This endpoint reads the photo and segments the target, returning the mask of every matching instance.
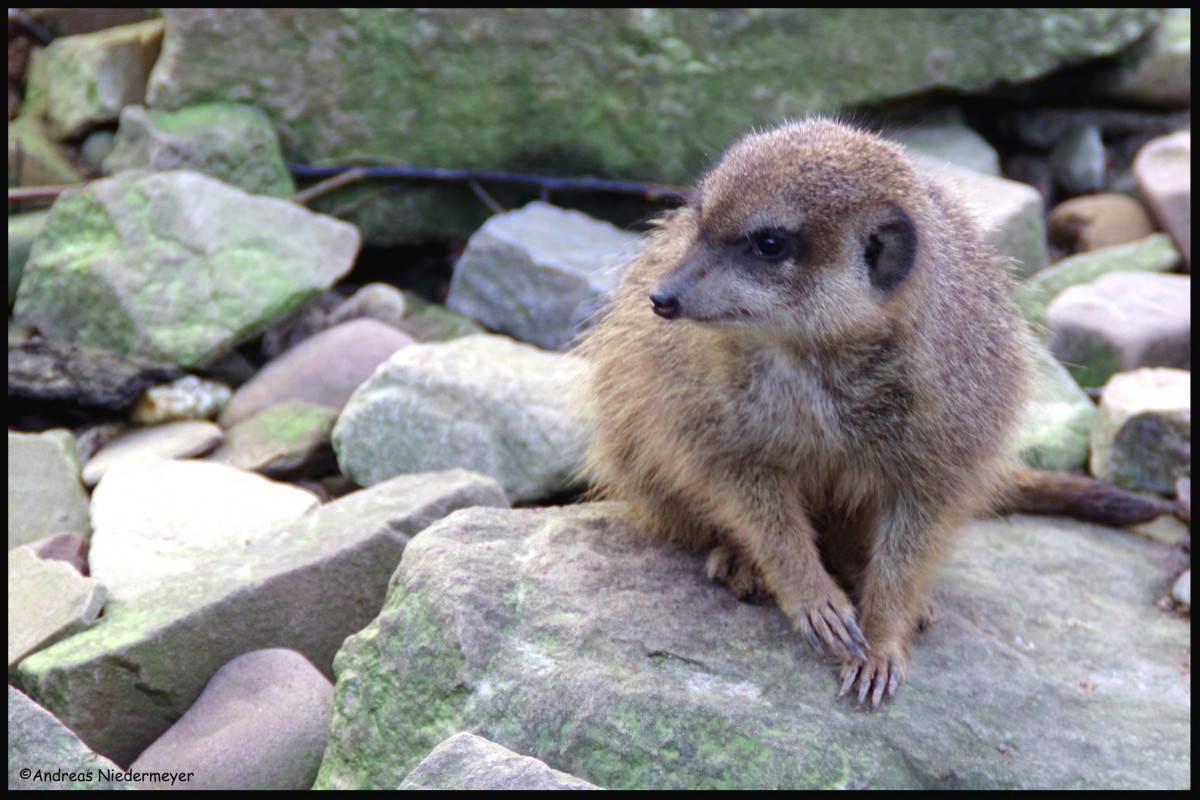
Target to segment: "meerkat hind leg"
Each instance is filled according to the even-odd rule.
[[[727,585],[734,593],[739,600],[755,603],[761,603],[770,598],[770,593],[752,562],[731,545],[722,543],[715,546],[708,555],[705,568],[706,574],[710,580],[719,581]]]

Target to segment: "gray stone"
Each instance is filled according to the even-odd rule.
[[[233,392],[226,384],[192,375],[186,375],[173,381],[148,387],[141,395],[130,410],[130,419],[135,423],[143,425],[159,425],[172,422],[214,419],[229,401]]]
[[[193,773],[195,777],[183,786],[189,789],[238,790],[307,790],[313,783],[325,748],[332,703],[332,683],[302,655],[287,649],[266,649],[243,654],[220,668],[185,715],[139,756],[129,769],[134,772]],[[171,782],[147,781],[143,788],[172,788]]]
[[[116,353],[99,348],[48,341],[36,329],[25,326],[10,326],[8,333],[8,387],[10,396],[73,403],[126,413],[148,387],[180,377],[184,372],[177,366]]]
[[[1083,387],[1100,387],[1112,374],[1140,368],[1160,366],[1190,369],[1190,280],[1189,276],[1118,272],[1105,275],[1091,283],[1068,288],[1051,303],[1045,314],[1047,348],[1063,363]]]
[[[335,464],[329,437],[339,412],[326,407],[302,401],[289,401],[273,405],[230,428],[221,446],[207,458],[212,461],[278,478],[287,477],[298,472],[331,471]]]
[[[583,361],[576,356],[547,352],[500,336],[479,334],[440,344],[419,344],[397,352],[352,396],[333,431],[333,443],[343,473],[360,485],[372,485],[398,474],[464,467],[496,478],[515,504],[547,497],[574,487],[584,444],[583,424],[573,410],[571,399],[582,378]]]
[[[83,575],[87,573],[87,554],[89,547],[89,542],[85,535],[77,531],[72,531],[56,534],[21,546],[33,552],[41,559],[51,561],[59,561],[68,565],[79,574]]]
[[[86,628],[94,622],[106,602],[107,593],[103,584],[96,580],[82,575],[66,562],[55,560],[44,560],[28,547],[20,547],[9,551],[8,562],[8,666],[10,670],[22,659],[35,652]]]
[[[1091,471],[1096,477],[1130,489],[1152,491],[1168,495],[1174,494],[1177,480],[1190,475],[1190,372],[1170,369],[1141,369],[1131,372],[1114,375],[1105,386],[1091,438]]]
[[[140,598],[162,594],[165,588],[198,571],[234,567],[247,549],[256,550],[281,546],[276,539],[282,527],[315,509],[319,500],[309,492],[223,465],[196,461],[171,461],[149,457],[123,460],[109,468],[93,493],[92,514],[95,528],[89,555],[90,573],[108,586],[112,607],[135,605]]]
[[[1039,325],[1044,321],[1046,309],[1057,296],[1070,287],[1089,283],[1109,273],[1122,272],[1170,272],[1181,264],[1180,253],[1166,234],[1154,234],[1140,241],[1124,245],[1116,245],[1066,258],[1039,272],[1018,285],[1013,298],[1028,320]]]
[[[299,400],[321,405],[336,411],[341,409],[356,389],[373,374],[379,365],[395,352],[412,344],[414,340],[406,334],[374,319],[362,318],[344,322],[307,339],[267,364],[254,378],[239,389],[221,414],[221,424],[228,428],[277,403]]]
[[[96,175],[101,174],[103,161],[110,155],[116,144],[116,134],[108,129],[101,129],[90,132],[79,148],[80,157],[88,167],[89,174]]]
[[[994,148],[979,134],[960,120],[929,123],[894,131],[886,132],[888,137],[919,153],[949,162],[961,168],[998,178],[1000,174],[999,158]]]
[[[86,188],[58,199],[27,263],[14,311],[15,322],[37,326],[49,339],[105,348],[193,367],[221,354],[348,272],[361,242],[353,226],[315,213],[282,199],[251,195],[206,176],[186,171],[146,174],[132,172],[91,183]]]
[[[1138,536],[1173,547],[1181,547],[1191,538],[1190,525],[1178,517],[1169,513],[1164,513],[1155,519],[1127,527],[1126,530]],[[1146,499],[1155,500],[1147,495],[1143,495]]]
[[[1104,188],[1107,165],[1107,157],[1098,126],[1092,125],[1081,125],[1074,128],[1054,145],[1050,158],[1050,164],[1057,184],[1068,196],[1097,192]]]
[[[32,112],[10,122],[8,129],[9,184],[15,186],[75,185],[83,181],[83,176],[72,162],[65,149],[51,140],[43,120]]]
[[[1098,87],[1103,95],[1115,100],[1136,105],[1151,104],[1170,108],[1187,107],[1191,104],[1190,8],[1171,8],[1147,38],[1120,54],[1115,73]]]
[[[1190,158],[1190,129],[1155,139],[1143,146],[1135,158],[1133,169],[1138,186],[1162,228],[1172,237],[1182,254],[1185,267],[1190,268],[1190,239],[1191,217],[1190,188],[1191,165]]]
[[[1064,520],[1016,517],[968,523],[933,586],[938,622],[915,641],[913,666],[896,698],[871,715],[835,698],[837,665],[813,652],[774,604],[740,604],[729,590],[704,578],[704,556],[648,542],[618,521],[612,504],[528,510],[459,512],[426,530],[409,546],[379,618],[347,641],[338,657],[334,718],[317,788],[391,788],[446,736],[463,729],[609,789],[741,788],[1186,788],[1190,783],[1190,624],[1154,607],[1164,583],[1159,546],[1111,529]]]
[[[550,768],[540,761],[518,754],[482,737],[465,732],[454,735],[437,746],[399,785],[400,790],[560,790],[599,789],[594,785]]]
[[[82,471],[82,478],[85,485],[94,487],[112,465],[127,458],[149,457],[155,459],[185,458],[202,455],[220,444],[224,435],[220,427],[210,422],[193,420],[165,424],[132,430],[110,441],[87,462]]]
[[[73,436],[66,430],[53,430],[38,434],[8,432],[8,549],[67,530],[90,533],[89,499],[80,481],[80,471]]]
[[[8,216],[8,304],[10,309],[15,299],[26,260],[48,217],[48,212],[41,211],[22,214],[13,214]]]
[[[1152,235],[1155,229],[1148,213],[1136,199],[1123,194],[1108,192],[1071,198],[1052,209],[1047,219],[1048,234],[1052,244],[1068,253],[1097,250],[1106,247],[1136,242]]]
[[[358,318],[372,318],[398,329],[404,330],[404,320],[408,309],[405,293],[393,285],[382,283],[371,283],[361,287],[351,296],[335,307],[329,318],[330,324],[336,324]]]
[[[562,209],[540,202],[532,202],[520,210],[492,217],[469,241],[455,268],[446,305],[491,329],[550,350],[563,350],[589,325],[599,307],[610,297],[620,280],[624,266],[636,256],[641,238],[581,213]]]
[[[92,33],[57,38],[43,51],[35,53],[28,72],[29,96],[35,109],[46,117],[49,130],[56,139],[65,140],[79,136],[94,126],[116,121],[120,110],[127,105],[143,103],[151,69],[158,57],[164,31],[164,20],[149,20]]]
[[[75,430],[76,444],[77,453],[84,466],[104,447],[119,437],[131,431],[133,427],[130,423],[120,420],[106,420],[100,419],[85,423]]]
[[[917,154],[915,160],[919,169],[943,185],[975,217],[987,243],[1002,256],[1013,259],[1012,271],[1019,276],[1027,276],[1047,265],[1043,202],[1037,191],[1027,185],[961,168],[940,159]]]
[[[106,175],[133,169],[167,170],[184,169],[206,174],[251,193],[287,197],[293,194],[295,189],[272,125],[263,112],[250,106],[219,103],[206,103],[175,111],[149,110],[137,105],[126,106],[121,112],[115,148],[104,164]]]
[[[1059,471],[1073,471],[1085,466],[1088,459],[1090,436],[1096,413],[1095,405],[1062,365],[1043,346],[1035,345],[1037,356],[1028,402],[1015,438],[1015,446],[1023,464],[1035,468]]]
[[[123,764],[129,763],[186,712],[212,676],[223,665],[244,652],[283,645],[302,654],[330,678],[334,654],[348,635],[363,628],[379,611],[390,578],[408,541],[431,523],[460,507],[507,504],[499,487],[484,476],[460,472],[405,476],[330,503],[294,522],[223,551],[214,552],[204,566],[161,586],[159,592],[109,609],[91,628],[21,661],[15,675],[25,688],[94,749]],[[163,533],[187,522],[188,509],[180,509],[175,517],[162,519]]]
[[[442,304],[428,301],[411,292],[405,292],[405,318],[401,327],[421,342],[445,341],[485,332],[479,324],[465,315],[451,310]]]
[[[45,709],[10,685],[8,693],[9,790],[34,789],[128,789],[129,785],[119,779],[107,778],[100,772],[121,773],[120,767],[107,759],[97,755],[80,741],[78,737]]]
[[[1082,60],[1115,54],[1151,29],[1163,12],[1150,9],[889,9],[883,26],[878,8],[780,9],[193,9],[164,9],[171,32],[149,84],[149,106],[172,109],[231,95],[265,110],[298,160],[313,163],[352,155],[381,157],[418,166],[508,170],[549,175],[595,175],[672,184],[691,182],[734,137],[790,117],[833,112],[939,89],[974,92],[1000,84],[1021,84]],[[395,191],[364,205],[354,218],[370,241],[413,241],[468,235],[489,213],[468,189],[419,186]],[[376,189],[367,187],[333,197],[325,207],[342,206]],[[533,195],[514,192],[512,207]],[[488,109],[488,125],[480,125],[480,109]]]

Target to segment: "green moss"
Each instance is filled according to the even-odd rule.
[[[735,789],[751,787],[772,788],[834,788],[845,784],[844,764],[833,770],[823,764],[817,769],[803,766],[819,763],[819,759],[804,757],[779,749],[769,741],[776,733],[768,729],[751,734],[732,721],[695,708],[679,709],[678,715],[663,711],[670,706],[660,701],[647,701],[628,706],[603,726],[591,725],[571,735],[572,749],[549,758],[556,766],[609,789]]]
[[[421,597],[394,587],[379,618],[359,634],[349,638],[334,663],[339,680],[335,691],[335,712],[327,751],[314,788],[394,788],[437,744],[463,728],[464,709],[470,694],[462,679],[467,665],[458,647],[446,641],[454,627]],[[380,636],[380,628],[402,631],[404,635]],[[407,665],[402,673],[393,668],[398,662]]]
[[[1181,264],[1181,256],[1168,235],[1159,233],[1138,241],[1082,253],[1066,258],[1032,276],[1017,287],[1014,293],[1014,300],[1027,319],[1036,324],[1042,324],[1047,309],[1056,296],[1071,286],[1089,283],[1109,273],[1124,271],[1151,272],[1169,272]]]
[[[55,333],[57,338],[105,347],[117,352],[130,353],[134,347],[135,328],[121,311],[116,293],[93,269],[94,263],[114,258],[120,247],[119,235],[104,206],[89,191],[61,197],[54,207],[43,231],[30,256],[14,308],[14,317],[18,323],[32,322]]]

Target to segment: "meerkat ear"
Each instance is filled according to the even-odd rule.
[[[915,263],[917,248],[917,235],[915,226],[908,214],[898,207],[892,207],[887,209],[880,222],[867,238],[864,249],[864,258],[869,270],[871,286],[887,292],[895,290],[907,277]]]

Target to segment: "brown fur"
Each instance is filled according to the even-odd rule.
[[[1004,491],[992,508],[998,513],[1014,512],[1063,515],[1111,526],[1122,527],[1147,522],[1165,514],[1176,514],[1186,523],[1186,512],[1181,503],[1128,491],[1087,476],[1022,468],[1013,471],[1006,476]]]
[[[740,139],[698,185],[692,203],[664,217],[580,351],[593,363],[590,398],[594,435],[587,465],[602,495],[625,501],[633,523],[644,532],[710,553],[708,573],[729,583],[741,597],[768,591],[814,645],[823,642],[844,658],[842,694],[854,685],[873,706],[895,691],[906,669],[913,630],[928,611],[927,583],[950,535],[964,518],[991,506],[1002,486],[1009,434],[1017,419],[1027,379],[1027,351],[1005,271],[962,210],[916,171],[899,147],[830,120],[808,120]]]

